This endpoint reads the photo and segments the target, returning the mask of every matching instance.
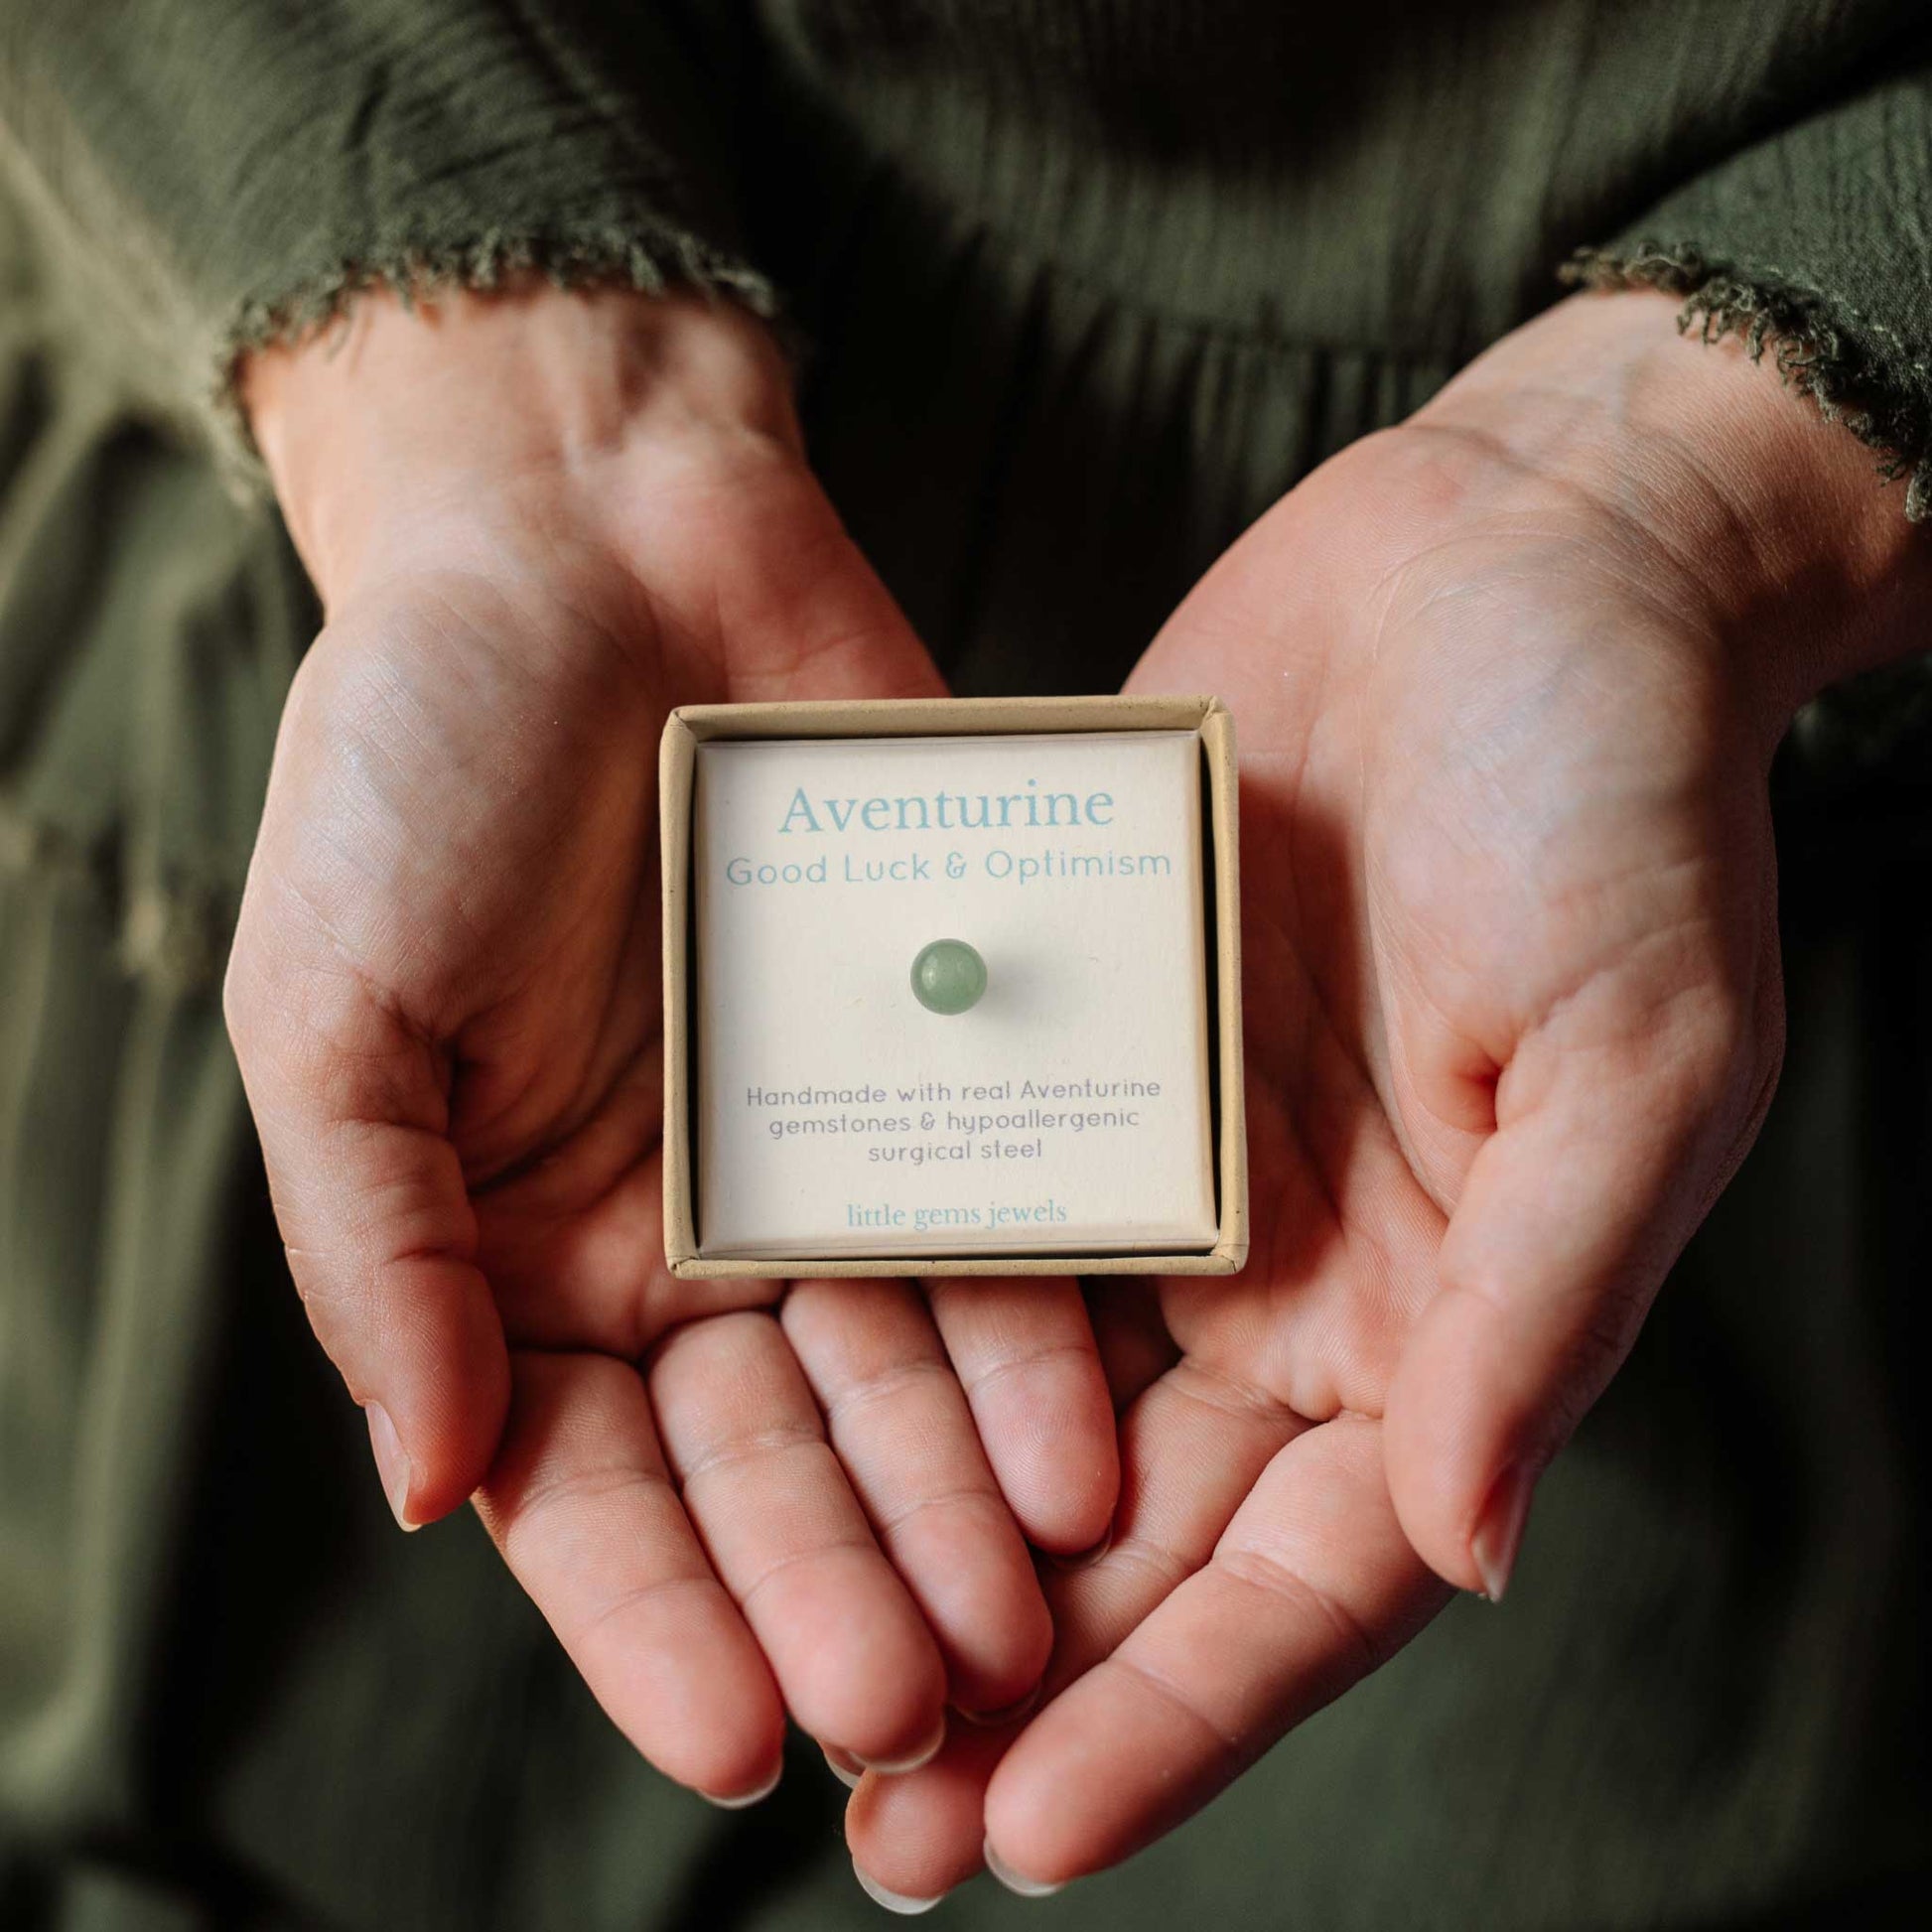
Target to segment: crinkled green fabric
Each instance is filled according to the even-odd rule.
[[[1740,332],[1756,355],[1771,347],[1781,376],[1875,448],[1890,474],[1906,477],[1906,509],[1915,521],[1932,517],[1932,198],[1926,188],[1926,157],[1932,153],[1932,84],[1923,66],[1870,63],[1869,85],[1732,153],[1676,187],[1608,245],[1584,250],[1565,277],[1586,286],[1649,284],[1686,297],[1685,320],[1706,337]]]
[[[317,613],[223,396],[236,349],[330,311],[373,277],[484,280],[518,263],[648,287],[683,278],[783,314],[799,340],[813,456],[847,518],[963,690],[1108,689],[1196,576],[1248,521],[1330,451],[1409,412],[1484,345],[1558,295],[1563,264],[1673,288],[1701,315],[1758,332],[1765,373],[1849,420],[1909,480],[1932,422],[1932,92],[1922,6],[1901,0],[1367,0],[1323,9],[1217,0],[777,0],[591,6],[498,0],[0,0],[0,1926],[59,1932],[541,1932],[873,1925],[837,1843],[841,1791],[803,1747],[770,1805],[727,1818],[657,1780],[605,1723],[469,1519],[397,1538],[359,1434],[287,1285],[215,992],[282,699]],[[1926,1441],[1906,1309],[1932,1269],[1932,681],[1907,664],[1808,711],[1779,766],[1791,1052],[1765,1137],[1677,1273],[1629,1368],[1549,1480],[1508,1605],[1455,1604],[1408,1653],[1289,1740],[1206,1815],[1120,1872],[1030,1904],[978,1884],[943,1908],[955,1925],[1442,1927],[1526,1932],[1906,1922],[1927,1891]]]

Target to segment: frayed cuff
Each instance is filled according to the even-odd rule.
[[[238,377],[245,358],[254,350],[300,339],[345,315],[360,295],[378,288],[395,292],[406,306],[449,290],[490,291],[523,276],[540,276],[562,290],[612,286],[656,295],[675,289],[695,290],[738,303],[762,319],[775,320],[781,308],[775,287],[759,273],[689,232],[669,226],[596,225],[547,231],[484,230],[471,237],[399,244],[291,275],[275,293],[246,299],[220,343],[211,402],[218,461],[229,486],[246,497],[265,492],[268,481],[241,406]]]
[[[1769,348],[1781,380],[1812,399],[1827,419],[1842,424],[1879,456],[1878,474],[1887,482],[1905,478],[1904,515],[1913,522],[1932,520],[1932,383],[1908,379],[1913,371],[1924,377],[1924,364],[1910,361],[1901,344],[1889,352],[1877,345],[1886,332],[1863,326],[1817,290],[1703,259],[1692,246],[1663,247],[1646,241],[1631,247],[1583,248],[1558,272],[1567,285],[1591,289],[1652,288],[1684,298],[1678,328],[1710,342],[1735,334],[1755,361]]]

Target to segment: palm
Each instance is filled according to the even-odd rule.
[[[1280,1351],[1279,1397],[1307,1416],[1380,1412],[1402,1343],[1434,1292],[1438,1250],[1477,1159],[1566,1054],[1609,1059],[1665,1029],[1683,1034],[1686,1057],[1730,1079],[1718,1179],[1776,1063],[1778,981],[1763,772],[1716,706],[1708,654],[1589,549],[1561,534],[1426,548],[1418,561],[1372,559],[1380,599],[1316,623],[1277,600],[1276,631],[1262,648],[1226,649],[1231,631],[1255,637],[1259,602],[1366,522],[1362,497],[1381,486],[1374,446],[1320,476],[1250,534],[1178,614],[1136,676],[1165,688],[1214,686],[1232,702],[1243,729],[1246,1015],[1257,1234],[1248,1292],[1266,1297],[1266,1321],[1239,1296],[1172,1284],[1163,1299],[1175,1341],[1192,1352],[1247,1351],[1260,1324]]]
[[[1334,920],[1330,848],[1320,839],[1313,854],[1296,835],[1298,802],[1273,757],[1243,762],[1242,813],[1245,873],[1244,958],[1252,1246],[1248,1269],[1231,1284],[1174,1279],[1162,1284],[1160,1306],[1168,1335],[1187,1361],[1262,1389],[1288,1412],[1324,1421],[1344,1410],[1379,1417],[1393,1365],[1441,1237],[1443,1217],[1407,1162],[1369,1071],[1361,1016],[1344,1004],[1354,969]]]
[[[1562,1362],[1573,1422],[1618,1361],[1660,1272],[1748,1140],[1777,1063],[1778,994],[1762,765],[1725,706],[1712,651],[1625,572],[1614,548],[1564,526],[1406,528],[1394,544],[1375,506],[1414,492],[1417,438],[1360,445],[1264,517],[1182,605],[1136,672],[1136,688],[1219,691],[1241,732],[1245,1013],[1254,1245],[1236,1281],[1166,1280],[1152,1303],[1112,1297],[1095,1310],[1122,1403],[1123,1497],[1108,1555],[1049,1587],[1059,1639],[1048,1685],[1060,1694],[1015,1740],[966,1741],[945,1771],[862,1791],[848,1824],[862,1865],[910,1891],[954,1883],[977,1863],[979,1824],[1020,1870],[1053,1876],[1110,1863],[1187,1815],[1279,1735],[1413,1635],[1445,1593],[1434,1573],[1474,1586],[1471,1538],[1495,1468],[1554,1450],[1532,1397]]]
[[[651,1076],[658,1034],[652,747],[665,710],[656,652],[618,631],[623,585],[607,566],[602,581],[578,571],[575,609],[563,608],[540,572],[507,589],[499,575],[423,578],[334,623],[308,662],[288,719],[290,744],[319,740],[322,755],[282,819],[286,843],[265,849],[265,887],[298,899],[343,954],[409,1003],[411,1020],[440,1042],[448,1137],[479,1212],[479,1261],[516,1340],[619,1348],[625,1307],[596,1299],[598,1243],[641,1236],[651,1216],[660,1104]]]

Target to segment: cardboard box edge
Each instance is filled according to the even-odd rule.
[[[1211,698],[1200,727],[1203,746],[1210,760],[1210,798],[1214,820],[1222,1197],[1221,1232],[1216,1252],[1226,1256],[1231,1273],[1244,1267],[1249,1251],[1249,1208],[1245,1103],[1239,819],[1239,777],[1234,719],[1225,703]]]
[[[1241,1265],[1218,1248],[1207,1252],[1101,1256],[1077,1255],[826,1258],[776,1258],[685,1257],[669,1263],[671,1275],[680,1280],[744,1278],[788,1279],[885,1277],[914,1279],[984,1276],[1232,1275]]]
[[[693,705],[676,708],[671,714],[700,744],[725,735],[745,739],[857,736],[968,736],[1000,728],[1023,733],[1105,729],[1107,719],[1126,729],[1197,729],[1220,701],[1216,698],[1106,694],[1051,696],[775,701],[741,705]],[[880,731],[881,722],[891,722],[897,729]]]
[[[674,1272],[697,1252],[692,1193],[693,1159],[690,1145],[689,989],[686,982],[690,904],[690,834],[697,741],[679,711],[671,712],[660,738],[659,762],[660,867],[664,1075],[662,1213],[666,1259]]]

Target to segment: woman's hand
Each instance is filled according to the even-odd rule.
[[[662,1259],[656,762],[665,712],[681,701],[930,694],[943,688],[924,651],[847,538],[802,462],[782,361],[753,318],[699,301],[543,290],[419,307],[370,297],[340,339],[259,355],[246,372],[249,410],[296,540],[324,597],[328,621],[291,691],[228,975],[227,1008],[294,1275],[319,1335],[366,1412],[386,1494],[407,1528],[476,1496],[491,1534],[618,1724],[670,1775],[725,1801],[755,1794],[776,1777],[785,1709],[830,1749],[876,1764],[914,1758],[937,1742],[946,1700],[977,1711],[1010,1705],[1036,1684],[1050,1634],[1022,1531],[1062,1550],[1095,1542],[1114,1500],[1113,1423],[1089,1328],[1070,1284],[916,1295],[901,1283],[767,1284],[674,1282]]]
[[[1406,1642],[1453,1587],[1503,1594],[1538,1477],[1621,1362],[1668,1268],[1745,1153],[1768,1105],[1780,1058],[1782,1017],[1767,763],[1796,706],[1828,678],[1923,643],[1905,618],[1924,583],[1898,503],[1875,488],[1867,455],[1731,349],[1686,349],[1660,298],[1580,298],[1498,345],[1407,425],[1344,452],[1259,520],[1181,605],[1135,674],[1134,689],[1220,692],[1233,706],[1241,745],[1244,931],[1254,1252],[1239,1279],[1167,1281],[1150,1300],[1096,1294],[1097,1321],[1122,1400],[1123,1495],[1110,1550],[1047,1586],[1058,1637],[1045,1708],[1015,1735],[963,1736],[913,1778],[865,1781],[847,1816],[858,1865],[899,1895],[932,1896],[978,1868],[982,1838],[1009,1874],[1056,1882],[1116,1862],[1191,1813],[1292,1726]]]

